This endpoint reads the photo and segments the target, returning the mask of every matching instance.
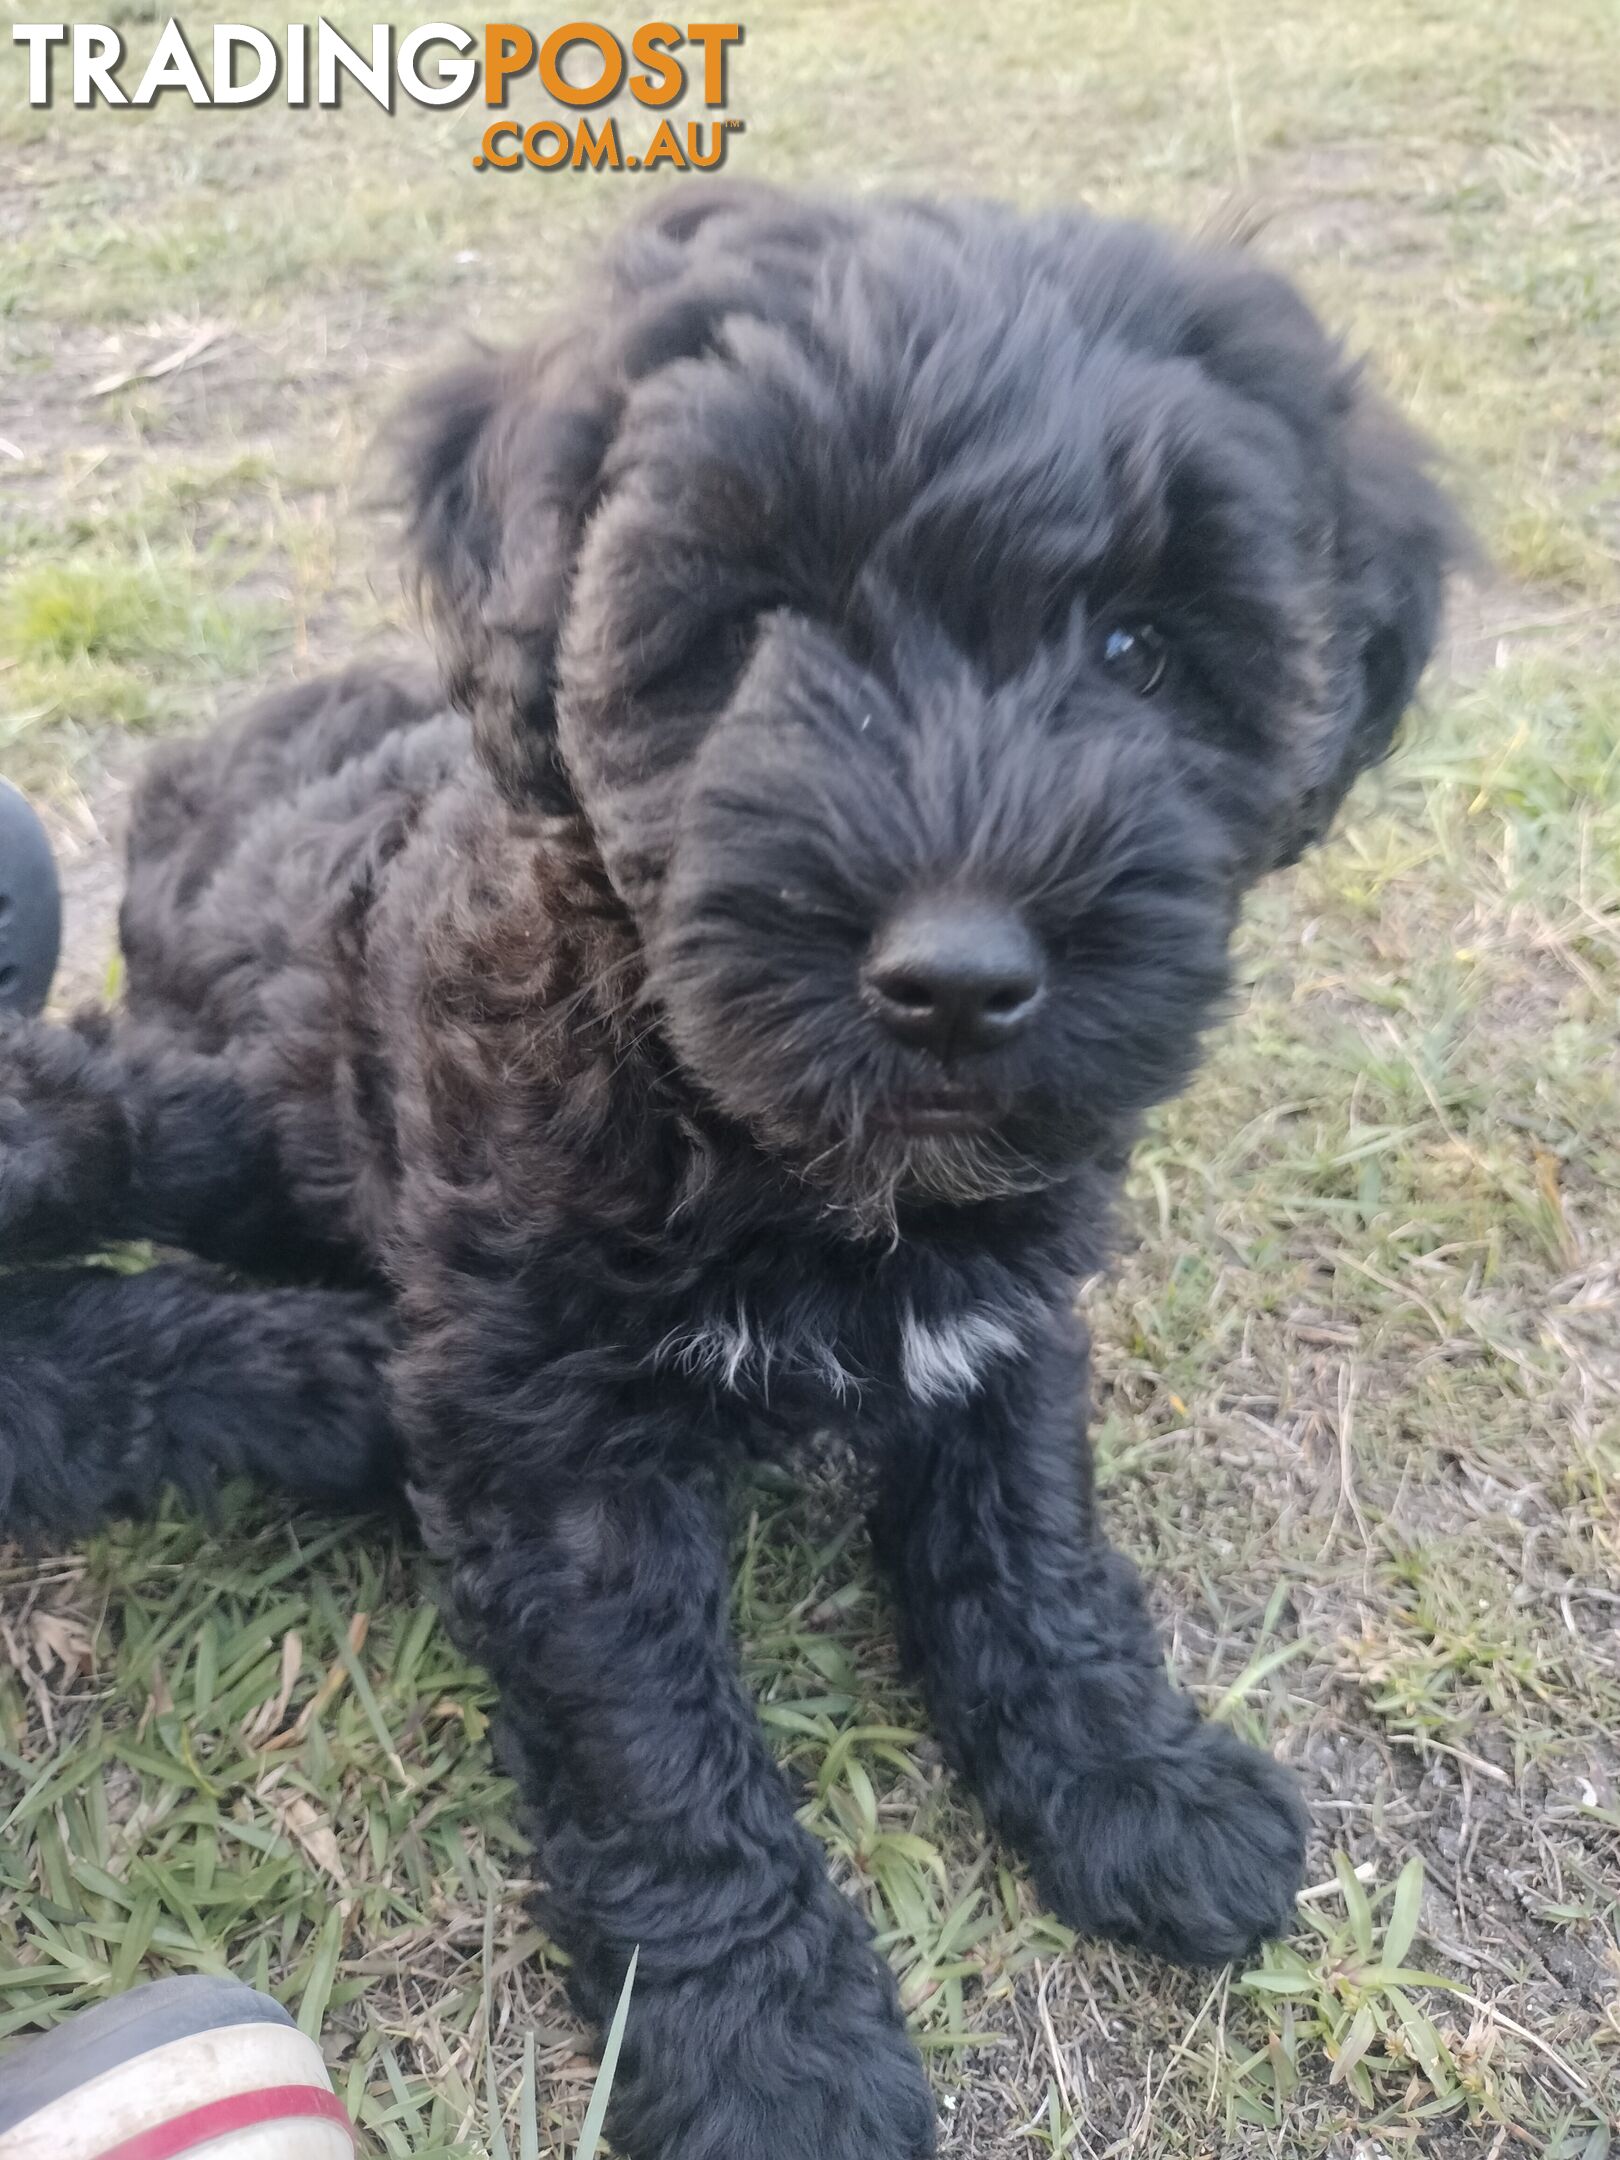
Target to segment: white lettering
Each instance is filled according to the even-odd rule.
[[[389,79],[390,24],[372,25],[371,56],[369,62],[321,17],[318,24],[318,78],[317,101],[320,106],[335,106],[340,102],[336,78],[340,66],[385,110],[391,110],[391,87]]]
[[[51,96],[51,66],[50,45],[65,40],[66,30],[63,24],[19,24],[12,27],[13,42],[27,45],[29,49],[28,101],[31,106],[49,105]]]
[[[211,102],[208,87],[187,44],[179,21],[171,17],[166,23],[135,95],[134,102],[137,106],[149,106],[161,90],[174,89],[182,90],[194,105],[207,107]]]
[[[116,30],[96,25],[75,25],[73,40],[73,101],[76,106],[90,106],[97,92],[108,105],[123,105],[128,102],[125,94],[113,78],[112,71],[122,57],[122,39]]]
[[[398,57],[398,73],[401,86],[414,101],[433,106],[450,105],[467,92],[477,72],[477,60],[439,60],[434,84],[425,81],[418,67],[418,55],[426,44],[444,41],[464,54],[475,42],[471,33],[455,24],[432,23],[414,30],[402,43]]]
[[[278,57],[272,41],[263,31],[248,25],[215,25],[213,33],[213,102],[218,105],[251,103],[272,88],[276,80]],[[257,60],[257,69],[250,79],[240,83],[234,82],[234,52],[243,46],[251,50]]]

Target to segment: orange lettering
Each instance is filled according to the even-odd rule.
[[[572,158],[573,168],[578,169],[587,164],[594,170],[605,164],[617,171],[622,165],[616,121],[610,118],[602,124],[599,134],[593,136],[588,122],[580,121],[576,133]]]
[[[624,55],[616,36],[598,25],[584,21],[562,25],[547,38],[539,55],[539,71],[546,90],[560,102],[576,107],[601,103],[617,90],[624,74]],[[561,72],[560,62],[564,51],[577,42],[593,45],[604,63],[600,77],[588,88],[578,88],[568,82]]]
[[[686,170],[686,160],[668,120],[661,120],[643,159],[643,169],[651,169],[660,163],[671,163],[678,169]]]
[[[504,106],[506,99],[506,78],[527,68],[534,59],[535,49],[533,35],[519,24],[491,23],[485,26],[485,78],[484,99],[487,106]]]
[[[632,38],[632,56],[645,67],[656,71],[656,78],[645,74],[631,76],[630,89],[637,102],[647,106],[661,106],[674,101],[684,88],[685,70],[681,62],[672,57],[672,48],[686,42],[677,26],[668,21],[654,21],[639,26]]]
[[[509,156],[497,152],[495,145],[497,137],[503,135],[518,136],[518,130],[514,122],[504,121],[492,125],[485,133],[482,144],[482,157],[487,164],[503,170],[515,167],[519,162],[519,152],[514,148]]]
[[[727,146],[727,131],[724,123],[714,122],[707,123],[710,139],[708,155],[701,154],[705,123],[689,121],[686,128],[688,161],[695,167],[706,170],[719,166],[723,160]]]
[[[553,121],[540,121],[531,125],[522,138],[524,154],[529,163],[543,169],[551,169],[567,161],[571,151],[571,140],[566,130]],[[541,154],[540,145],[542,137],[552,138],[549,154]]]
[[[702,47],[705,56],[704,75],[704,94],[706,105],[715,106],[725,103],[726,89],[727,47],[742,40],[742,26],[737,23],[718,23],[702,24],[688,23],[687,32],[690,41]]]

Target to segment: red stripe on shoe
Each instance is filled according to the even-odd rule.
[[[342,2104],[331,2091],[309,2085],[286,2085],[230,2096],[203,2105],[128,2138],[97,2156],[97,2160],[174,2160],[200,2146],[234,2132],[275,2122],[312,2119],[327,2121],[343,2129],[354,2143],[354,2129]]]

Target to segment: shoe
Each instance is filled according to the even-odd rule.
[[[49,841],[41,823],[25,797],[6,782],[0,780],[0,1013],[34,1014],[42,1009],[49,991],[59,949],[61,913],[59,884]]]
[[[277,2003],[235,1980],[185,1975],[152,1983],[75,2014],[48,2032],[0,2051],[0,2160],[352,2160],[357,2147],[349,2117],[333,2092],[320,2052]]]

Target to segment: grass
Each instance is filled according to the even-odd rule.
[[[185,711],[185,694],[200,682],[238,681],[251,672],[269,645],[277,611],[267,603],[218,598],[189,561],[133,561],[81,548],[62,560],[36,559],[18,568],[0,597],[0,644],[13,661],[0,740],[16,755],[25,778],[29,762],[47,765],[68,726],[81,731],[110,722],[128,728],[149,727]]]
[[[1611,357],[1620,304],[1620,24],[1606,0],[1377,0],[1331,13],[1302,0],[1141,0],[1109,10],[1033,0],[1013,24],[986,3],[799,1],[755,16],[735,71],[739,175],[1074,199],[1196,224],[1238,195],[1270,213],[1263,239],[1443,445],[1490,554],[1403,748],[1327,849],[1258,896],[1246,931],[1243,1005],[1190,1094],[1157,1119],[1137,1158],[1122,1265],[1091,1293],[1105,1498],[1115,1535],[1151,1569],[1181,1682],[1301,1769],[1317,1830],[1300,1929],[1251,1971],[1193,1978],[1069,1939],[985,1838],[902,1683],[838,1466],[747,1494],[738,1525],[737,1626],[762,1713],[841,1880],[870,1910],[933,2065],[950,2155],[1604,2156],[1620,2101],[1620,1085],[1620,438]],[[0,764],[38,790],[69,854],[72,960],[90,988],[107,970],[108,853],[131,728],[197,725],[238,689],[401,634],[402,616],[363,506],[368,432],[408,372],[466,332],[514,336],[640,185],[632,178],[472,174],[470,113],[33,113],[0,105],[9,185],[0,430]],[[197,1966],[261,1980],[325,2041],[336,2080],[376,2154],[490,2156],[573,2152],[596,2073],[518,1898],[524,1860],[485,1744],[486,1694],[443,1642],[424,1564],[371,1526],[297,1522],[234,1498],[211,1526],[171,1517],[48,1559],[0,1558],[0,2036],[47,2022],[133,1978]],[[186,366],[141,375],[212,329]],[[118,17],[138,49],[151,10]]]

